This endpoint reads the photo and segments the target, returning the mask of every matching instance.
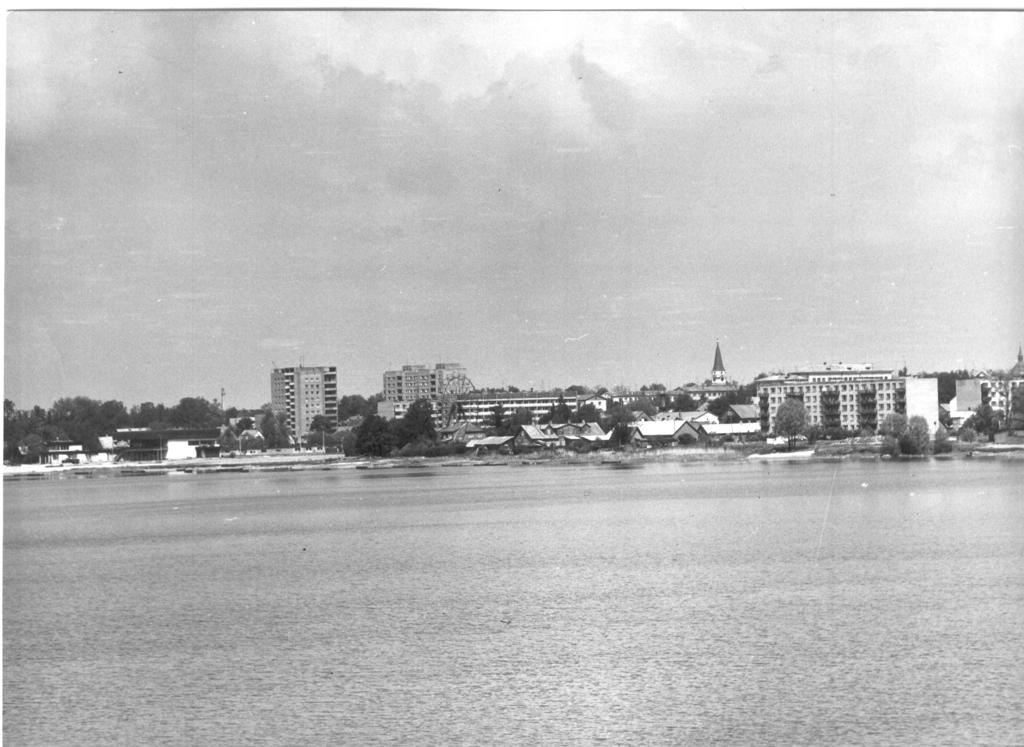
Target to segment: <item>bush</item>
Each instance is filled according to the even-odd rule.
[[[881,454],[896,457],[900,455],[900,446],[895,436],[888,435],[883,438],[880,450]]]
[[[920,453],[917,445],[913,438],[908,434],[905,433],[897,438],[899,455],[916,455]]]
[[[920,416],[914,416],[909,419],[907,430],[898,437],[901,452],[910,455],[919,455],[926,454],[930,446],[931,436],[930,429],[926,419]]]
[[[959,434],[959,440],[968,443],[974,443],[977,439],[977,433],[972,427],[963,427]]]
[[[950,441],[947,429],[941,424],[935,429],[933,451],[936,454],[944,454],[952,451],[952,444]]]

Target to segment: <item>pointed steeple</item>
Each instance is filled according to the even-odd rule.
[[[724,383],[726,380],[726,374],[718,341],[716,339],[716,347],[714,361],[712,371],[712,383]]]
[[[1009,374],[1011,378],[1024,378],[1024,349],[1019,344],[1017,363],[1010,369]]]

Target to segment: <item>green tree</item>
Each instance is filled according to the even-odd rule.
[[[117,427],[127,422],[127,415],[121,403],[112,401],[105,403],[85,397],[79,396],[62,398],[54,402],[47,415],[47,422],[56,428],[59,438],[65,438],[82,445],[86,450],[98,450],[99,445],[98,437],[112,432]]]
[[[890,436],[897,439],[906,433],[908,422],[906,416],[900,413],[894,412],[887,414],[878,428],[878,434],[884,436]]]
[[[244,452],[256,450],[263,450],[265,446],[266,441],[250,431],[241,431],[237,437],[237,448]]]
[[[1010,400],[1009,410],[1007,420],[1007,426],[1011,433],[1024,427],[1024,386],[1017,386],[1013,391]]]
[[[424,442],[432,442],[436,440],[436,432],[433,419],[433,406],[430,400],[421,398],[411,403],[403,418],[397,423],[394,429],[394,434],[399,448],[411,443]]]
[[[169,413],[166,407],[162,404],[155,404],[151,402],[145,402],[131,408],[130,415],[130,423],[132,427],[149,428],[158,430],[167,428],[171,425]]]
[[[901,454],[916,455],[926,454],[929,450],[931,433],[929,424],[923,416],[912,416],[908,421],[906,430],[898,438],[898,443]]]
[[[972,428],[977,433],[987,436],[989,441],[994,440],[994,436],[999,428],[999,419],[997,413],[988,404],[982,404],[977,408],[972,416],[965,422],[964,426]]]
[[[776,434],[788,438],[788,447],[791,451],[796,438],[806,428],[806,410],[802,401],[797,398],[788,398],[778,406],[776,414]]]
[[[234,432],[231,428],[225,428],[222,432],[219,441],[219,445],[222,452],[230,452],[240,450],[240,436]]]
[[[366,418],[356,431],[355,448],[358,453],[370,456],[386,456],[395,449],[396,443],[391,423],[387,420],[375,414]]]
[[[287,448],[291,446],[289,430],[284,417],[271,409],[265,410],[261,419],[259,429],[263,436],[266,448],[271,449]]]
[[[508,420],[507,426],[500,435],[514,435],[524,425],[531,425],[533,422],[533,415],[532,411],[526,408],[518,408]]]
[[[627,444],[630,434],[632,431],[632,427],[626,423],[621,422],[614,425],[611,430],[612,434],[610,440],[614,446],[620,447]]]
[[[18,446],[22,457],[22,461],[31,462],[38,462],[42,454],[46,453],[46,447],[47,439],[38,433],[28,433],[19,443]]]
[[[674,397],[672,403],[672,408],[677,411],[685,412],[689,412],[697,410],[699,405],[690,394],[683,393]]]
[[[729,410],[730,406],[737,403],[737,398],[735,392],[728,392],[708,402],[706,410],[716,416],[721,420]]]
[[[187,397],[181,399],[177,405],[171,409],[170,418],[173,427],[191,429],[203,429],[214,428],[221,424],[223,416],[218,405],[200,397]]]
[[[940,423],[936,429],[934,436],[933,448],[934,454],[944,454],[952,451],[952,445],[947,428]]]
[[[572,416],[572,410],[568,405],[562,395],[559,395],[557,402],[550,410],[549,415],[548,422],[559,424],[568,423]]]
[[[367,417],[372,414],[376,414],[376,402],[372,402],[362,395],[354,394],[341,396],[338,402],[338,418],[340,422],[356,416],[363,417]]]
[[[490,425],[496,432],[501,431],[505,423],[504,408],[501,403],[497,403],[491,410]]]
[[[332,432],[334,428],[332,422],[326,415],[318,414],[312,420],[309,428],[311,432],[320,433],[325,433]]]
[[[323,414],[319,414],[314,417],[310,423],[308,432],[305,436],[305,443],[310,447],[321,447],[326,448],[327,444],[328,435],[333,433],[334,427],[330,418]]]
[[[582,423],[595,422],[600,422],[600,413],[595,405],[591,403],[588,403],[580,407],[573,421]]]
[[[616,402],[608,407],[604,417],[601,421],[603,427],[606,431],[611,430],[618,426],[624,426],[628,429],[633,420],[632,412],[623,403]]]

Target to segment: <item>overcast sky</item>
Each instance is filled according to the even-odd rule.
[[[605,12],[33,12],[8,14],[4,392],[20,409],[68,395],[173,404],[183,396],[225,397],[226,406],[257,406],[270,400],[269,373],[275,365],[337,365],[341,393],[377,393],[383,371],[409,363],[461,362],[477,386],[676,385],[708,378],[718,338],[729,375],[747,382],[759,372],[842,359],[921,370],[1012,365],[1024,331],[1024,17],[1019,13]]]

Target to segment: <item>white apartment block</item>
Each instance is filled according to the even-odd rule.
[[[447,394],[458,394],[468,391],[471,387],[464,367],[458,363],[436,363],[433,368],[421,364],[405,365],[399,370],[386,371],[383,375],[383,400],[395,403],[410,403],[422,398],[435,400]]]
[[[520,409],[530,410],[534,423],[546,415],[559,403],[559,395],[551,393],[519,392],[490,392],[459,395],[455,400],[457,408],[456,420],[478,425],[490,425],[493,421],[493,411],[496,406],[501,405],[504,418],[509,418]],[[378,403],[378,415],[389,419],[403,417],[412,402],[384,401]],[[563,400],[573,413],[578,410],[578,397],[562,394]],[[435,417],[439,417],[443,414],[438,412],[435,403]]]
[[[476,394],[457,398],[460,411],[459,419],[475,424],[486,425],[493,422],[493,412],[495,407],[501,405],[504,418],[509,418],[520,409],[525,409],[531,412],[534,422],[546,415],[559,403],[560,395],[551,393],[517,392],[497,392],[485,394]],[[572,412],[576,411],[576,397],[572,395],[561,395],[562,399]]]
[[[299,437],[308,432],[313,419],[319,415],[323,415],[333,424],[337,424],[337,407],[338,399],[336,367],[309,367],[301,365],[297,367],[274,369],[271,373],[271,407],[276,411],[284,413],[287,425],[291,433]]]
[[[938,425],[938,407],[937,380],[900,376],[890,369],[876,369],[869,363],[826,363],[819,367],[763,377],[756,381],[758,402],[763,430],[774,432],[776,413],[780,404],[792,396],[802,400],[806,409],[808,425],[875,431],[887,415],[894,412],[911,416],[919,414],[926,418],[933,430]]]

